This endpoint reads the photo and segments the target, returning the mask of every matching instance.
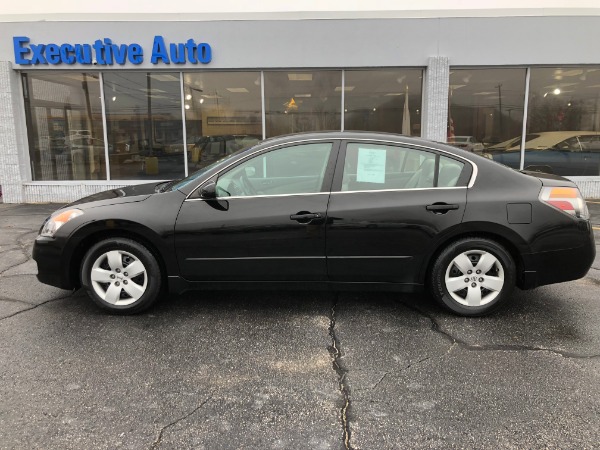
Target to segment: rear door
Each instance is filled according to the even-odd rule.
[[[359,142],[348,141],[342,144],[328,210],[327,243],[327,257],[328,273],[330,281],[349,282],[385,282],[412,283],[416,282],[421,265],[434,249],[441,234],[460,224],[465,210],[467,185],[473,167],[465,160],[432,150],[399,144],[363,141]]]

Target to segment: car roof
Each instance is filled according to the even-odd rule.
[[[450,148],[454,151],[455,147],[449,147],[445,144],[418,137],[411,137],[394,133],[360,131],[323,131],[319,132],[305,132],[285,135],[269,138],[263,141],[258,145],[261,147],[269,146],[304,140],[348,139],[373,140],[403,143],[410,144],[433,147],[434,148],[443,146],[445,151]]]

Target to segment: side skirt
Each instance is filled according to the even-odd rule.
[[[187,291],[202,290],[300,290],[307,291],[311,290],[318,291],[380,291],[410,293],[422,292],[424,288],[422,284],[411,283],[343,282],[326,282],[320,281],[300,282],[296,281],[290,282],[283,282],[279,281],[275,282],[263,281],[250,282],[246,281],[239,282],[231,281],[222,282],[202,281],[189,281],[177,276],[168,276],[168,282],[169,292],[173,294],[181,294]]]

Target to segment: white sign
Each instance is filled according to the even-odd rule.
[[[358,160],[356,182],[362,182],[377,183],[381,184],[385,183],[386,155],[386,150],[382,149],[378,149],[358,148]]]

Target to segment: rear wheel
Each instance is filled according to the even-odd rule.
[[[516,268],[511,256],[504,247],[492,240],[481,238],[465,238],[450,244],[438,257],[431,272],[431,290],[434,297],[442,306],[457,314],[467,316],[479,316],[488,314],[504,304],[510,299],[516,278]]]
[[[82,284],[93,301],[102,308],[116,314],[133,314],[146,310],[158,300],[162,281],[160,267],[156,259],[147,248],[134,240],[122,238],[113,238],[99,242],[90,249],[84,257],[81,272]]]

